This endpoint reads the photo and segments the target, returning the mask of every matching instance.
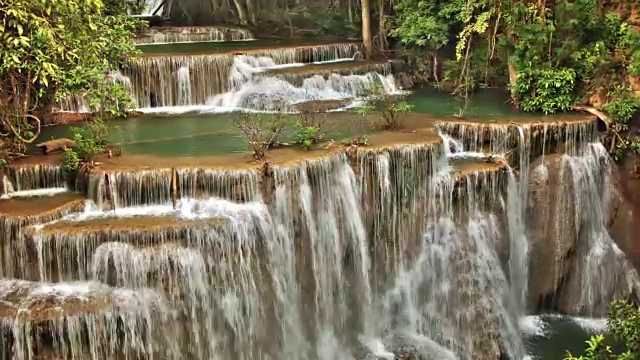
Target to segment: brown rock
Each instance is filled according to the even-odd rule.
[[[612,237],[627,256],[636,269],[640,269],[640,232],[637,231],[637,226],[640,222],[640,158],[633,156],[629,156],[617,168],[617,175],[615,179],[618,191],[611,194],[613,205],[609,207],[611,217],[609,225],[609,231]]]

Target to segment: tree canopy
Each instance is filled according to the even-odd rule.
[[[393,26],[391,33],[400,43],[405,54],[420,69],[426,80],[450,87],[466,98],[476,86],[509,87],[514,105],[525,111],[550,113],[569,110],[578,105],[591,105],[607,112],[613,124],[611,150],[615,153],[631,146],[639,148],[640,142],[634,139],[623,139],[620,134],[626,133],[629,121],[639,106],[636,93],[640,89],[640,34],[636,18],[639,8],[638,1],[562,0],[531,1],[473,0],[398,0],[391,18]]]
[[[37,114],[68,94],[83,93],[95,107],[115,113],[124,111],[131,99],[117,82],[111,81],[107,75],[118,68],[125,58],[136,51],[133,40],[137,28],[143,26],[142,21],[127,17],[127,1],[111,1],[109,8],[100,0],[4,0],[0,5],[0,36],[2,45],[0,52],[0,128],[4,147],[15,154],[24,151],[25,144],[35,141],[40,130],[40,120]]]

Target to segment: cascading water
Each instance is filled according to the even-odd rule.
[[[412,356],[427,359],[523,359],[525,353],[518,320],[526,311],[530,275],[529,250],[534,246],[525,225],[524,204],[535,199],[526,179],[551,170],[539,168],[528,172],[529,161],[554,149],[564,149],[559,197],[584,211],[574,213],[568,226],[580,234],[569,277],[558,280],[568,288],[558,296],[574,306],[564,308],[587,315],[600,314],[610,299],[638,290],[638,276],[607,234],[604,184],[609,173],[609,157],[600,143],[580,147],[568,143],[589,137],[590,127],[573,124],[556,133],[543,126],[489,125],[479,129],[445,124],[443,142],[342,152],[286,166],[238,170],[178,168],[125,172],[93,171],[88,178],[90,201],[84,211],[77,206],[37,218],[5,219],[2,275],[42,282],[32,283],[9,280],[0,281],[0,312],[6,330],[1,335],[15,344],[5,349],[5,358],[34,359],[53,345],[53,352],[94,359],[115,358],[114,348],[130,358],[266,360],[270,359],[315,360],[392,359]],[[40,324],[32,312],[38,310],[59,327],[45,327],[53,342],[32,333]],[[503,158],[468,152],[464,149],[489,150],[512,158],[512,169]],[[30,288],[59,286],[54,297],[42,297]],[[45,298],[58,311],[39,306]],[[249,83],[260,72],[244,72]],[[20,323],[20,331],[9,331],[9,324]],[[15,305],[8,313],[3,306],[8,301]],[[271,60],[252,58],[267,65]]]
[[[572,226],[578,234],[578,250],[580,254],[571,271],[568,290],[566,296],[574,299],[569,301],[575,313],[588,316],[602,316],[606,314],[610,299],[623,296],[630,293],[640,291],[640,279],[637,272],[629,262],[610,236],[607,227],[607,186],[612,186],[606,179],[612,175],[611,160],[607,151],[601,143],[588,143],[580,155],[563,155],[562,160],[562,168],[566,183],[562,185],[561,192],[568,192],[568,195],[560,195],[570,197],[576,209],[582,209],[575,212],[575,217],[563,226]]]
[[[292,104],[314,100],[351,99],[366,95],[367,90],[375,84],[381,85],[386,93],[397,93],[395,81],[390,73],[390,63],[379,67],[381,72],[376,72],[366,67],[364,74],[358,74],[352,71],[346,70],[347,75],[342,75],[334,72],[327,75],[317,75],[285,76],[269,74],[267,70],[288,67],[301,68],[298,63],[279,65],[271,58],[242,55],[235,57],[229,76],[229,92],[216,96],[207,102],[210,106],[225,109],[240,109],[264,111],[294,111]],[[301,83],[296,87],[295,82]],[[337,62],[330,59],[331,63]]]
[[[131,79],[132,96],[136,101],[137,107],[143,111],[160,111],[164,108],[174,107],[178,105],[178,86],[176,80],[173,76],[177,70],[185,66],[190,70],[192,101],[185,110],[194,109],[211,109],[211,106],[206,106],[210,98],[228,92],[231,84],[230,73],[235,62],[236,53],[183,55],[153,56],[134,59],[124,70],[124,74]],[[254,50],[249,52],[252,57],[267,57],[272,59],[273,63],[278,65],[333,61],[337,59],[352,58],[359,49],[357,44],[345,43],[337,44]],[[178,108],[171,111],[179,111]]]
[[[135,42],[139,44],[157,44],[172,43],[195,42],[206,41],[210,42],[235,41],[245,41],[254,39],[253,35],[248,29],[229,27],[183,27],[179,28],[163,27],[164,28],[152,29],[135,39]]]
[[[357,44],[346,43],[250,51],[245,55],[237,55],[232,53],[185,55],[153,56],[135,59],[119,73],[112,76],[113,80],[125,84],[130,90],[139,110],[144,112],[225,111],[234,111],[239,109],[265,111],[292,111],[292,104],[312,100],[352,99],[364,95],[369,88],[375,84],[381,85],[388,93],[398,93],[389,63],[363,63],[356,66],[341,68],[340,62],[351,62],[359,49]],[[66,111],[83,112],[90,111],[81,95],[75,95],[61,101],[61,110]],[[270,73],[271,69],[302,68],[307,65],[318,65],[336,63],[336,70],[319,69],[320,75],[313,72],[293,73]]]
[[[188,67],[182,67],[177,71],[178,93],[178,106],[184,106],[188,105],[192,103],[191,84],[190,73]]]

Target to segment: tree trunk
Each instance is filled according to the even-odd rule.
[[[378,34],[380,42],[380,50],[385,51],[388,47],[386,30],[384,13],[385,13],[384,5],[385,1],[383,0],[379,0],[378,2],[379,14],[379,34]]]
[[[370,59],[373,52],[373,45],[371,33],[370,14],[370,0],[361,0],[362,14],[362,38],[365,56],[366,59]]]
[[[517,74],[517,70],[515,66],[511,57],[509,57],[508,62],[509,83],[509,87],[511,90],[511,97],[514,107],[518,109],[520,108],[520,105],[518,100],[514,95],[512,91],[516,84]]]
[[[349,23],[353,25],[354,21],[353,14],[353,9],[352,0],[348,0],[348,5],[347,3],[348,9],[348,15]]]

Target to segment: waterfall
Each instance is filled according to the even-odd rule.
[[[610,299],[628,293],[640,290],[640,279],[637,272],[625,257],[608,233],[606,224],[607,204],[606,200],[607,186],[613,186],[606,180],[611,174],[611,160],[605,147],[600,143],[588,143],[582,155],[563,155],[563,168],[567,171],[572,182],[566,186],[564,191],[572,191],[571,195],[576,209],[582,209],[575,212],[575,217],[568,226],[574,226],[578,234],[578,249],[581,255],[572,272],[576,282],[569,288],[579,296],[572,303],[576,312],[587,316],[605,315]]]
[[[171,350],[178,350],[170,345],[176,341],[170,327],[171,313],[164,298],[158,294],[149,290],[136,291],[121,289],[113,289],[95,282],[81,283],[77,282],[49,284],[3,279],[0,283],[0,299],[3,304],[3,311],[0,320],[0,335],[3,340],[11,338],[10,342],[3,342],[1,357],[22,360],[33,359],[35,347],[42,354],[50,357],[67,356],[71,358],[111,358],[119,356],[133,356],[145,354],[149,357],[169,358],[177,356]],[[35,334],[45,330],[50,341]]]
[[[201,27],[181,27],[177,28],[171,27],[151,28],[145,33],[135,39],[136,44],[155,44],[178,43],[191,42],[212,41],[216,42],[229,41],[245,41],[254,39],[253,35],[248,29],[229,27],[212,27],[205,26]]]
[[[109,75],[110,81],[122,83],[129,89],[139,111],[145,112],[222,111],[248,110],[259,111],[293,111],[293,104],[314,100],[354,99],[364,95],[375,84],[382,86],[387,93],[398,93],[389,62],[353,62],[360,46],[352,43],[333,44],[248,50],[241,55],[233,52],[189,55],[175,54],[152,56],[144,56],[131,59],[121,72]],[[91,110],[81,94],[74,94],[60,101],[62,111],[86,112]],[[185,33],[195,35],[207,34],[202,28],[195,28]],[[166,36],[161,33],[149,36]]]
[[[549,126],[541,124],[438,124],[442,141],[332,152],[324,156],[278,165],[240,169],[168,168],[111,171],[95,170],[88,176],[89,202],[68,202],[45,213],[2,215],[2,275],[26,280],[0,280],[0,335],[12,342],[3,353],[4,358],[35,359],[49,351],[78,358],[205,359],[265,360],[270,359],[322,360],[418,357],[428,359],[525,359],[525,349],[521,333],[522,317],[553,300],[560,311],[583,316],[603,315],[610,300],[639,292],[640,278],[606,231],[614,172],[607,151],[594,137],[592,124],[584,122]],[[240,89],[264,73],[252,70],[279,65],[271,57],[246,57],[231,77]],[[40,179],[41,170],[23,171],[25,179]],[[18,178],[7,172],[11,184],[39,183]],[[36,335],[41,328],[47,336]]]
[[[188,67],[182,67],[177,71],[178,93],[178,106],[184,106],[188,105],[192,103],[191,86],[190,72]]]
[[[243,109],[263,111],[293,111],[293,104],[306,101],[317,100],[350,99],[364,96],[368,90],[375,84],[379,84],[387,93],[394,93],[398,92],[391,74],[389,62],[373,68],[368,66],[358,70],[343,70],[344,75],[334,71],[325,75],[318,74],[294,73],[290,74],[270,73],[270,69],[285,69],[269,57],[245,56],[235,56],[230,72],[228,92],[214,97],[207,102],[210,106],[226,109]],[[302,69],[301,64],[287,64],[288,68]],[[332,59],[329,63],[336,63]],[[358,71],[364,72],[359,75]]]
[[[5,192],[9,187],[15,191],[20,191],[42,189],[66,188],[67,184],[61,165],[41,164],[37,164],[32,166],[9,166],[5,168],[6,174],[6,178],[2,181],[5,185]],[[11,187],[6,185],[11,182]]]

